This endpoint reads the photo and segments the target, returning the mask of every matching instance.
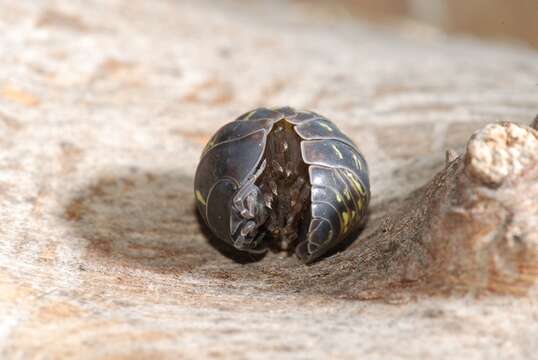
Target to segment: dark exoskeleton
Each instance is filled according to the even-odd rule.
[[[288,249],[294,245],[296,254],[305,264],[315,260],[339,243],[360,226],[365,218],[370,195],[367,163],[355,144],[330,121],[322,116],[308,111],[298,111],[288,107],[273,109],[260,108],[242,115],[236,120],[223,126],[206,145],[195,175],[195,194],[198,210],[206,223],[215,235],[240,250],[252,252],[265,252],[270,244],[277,244],[277,248]]]

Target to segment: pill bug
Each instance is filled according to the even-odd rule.
[[[367,163],[355,144],[325,117],[309,111],[299,111],[289,107],[272,109],[259,108],[244,114],[219,129],[205,147],[195,174],[195,195],[198,211],[215,236],[241,250],[251,252],[263,252],[272,246],[286,250],[295,249],[295,254],[303,263],[311,263],[339,243],[360,226],[365,217],[370,195]]]

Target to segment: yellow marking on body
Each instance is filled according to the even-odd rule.
[[[345,193],[344,193],[346,198],[349,200],[351,200],[351,195],[350,191],[346,189]]]
[[[213,139],[209,141],[206,145],[202,153],[204,154],[208,152],[214,145],[214,141]]]
[[[350,219],[349,214],[347,211],[342,213],[343,221],[343,225],[344,227],[343,232],[346,232],[347,230],[348,224]]]
[[[337,192],[336,197],[337,201],[340,203],[342,202],[342,198],[340,194],[338,193]]]
[[[351,180],[353,185],[360,194],[364,195],[365,193],[363,188],[361,184],[360,184],[352,173],[348,172],[347,174],[349,179]]]
[[[319,122],[318,124],[323,127],[327,129],[330,132],[334,131],[333,130],[330,126],[322,122]]]
[[[356,211],[354,210],[353,209],[351,216],[352,219],[354,219],[356,215]]]
[[[357,200],[357,206],[359,210],[362,210],[363,204],[362,197],[359,197]]]
[[[335,151],[340,159],[343,159],[343,156],[339,149],[333,144],[332,147]]]
[[[205,200],[203,196],[199,190],[196,190],[195,195],[196,195],[196,199],[205,206],[206,205],[207,205]]]
[[[257,110],[254,110],[252,111],[246,116],[244,120],[246,121],[250,120],[251,117],[255,114]]]

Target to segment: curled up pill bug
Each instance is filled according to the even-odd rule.
[[[303,263],[311,263],[340,243],[361,226],[365,218],[370,195],[367,163],[355,144],[325,117],[309,111],[301,111],[288,107],[271,109],[261,108],[249,112],[220,128],[204,148],[195,176],[195,195],[198,211],[215,236],[240,250],[255,253],[264,252],[270,247],[294,252]]]

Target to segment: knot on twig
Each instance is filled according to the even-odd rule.
[[[513,123],[505,122],[498,124],[490,124],[475,133],[471,138],[467,145],[467,150],[465,160],[467,173],[474,179],[482,183],[491,187],[497,187],[503,184],[506,180],[516,178],[525,172],[528,168],[537,164],[538,160],[538,132],[531,128],[517,125]]]

